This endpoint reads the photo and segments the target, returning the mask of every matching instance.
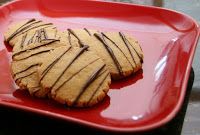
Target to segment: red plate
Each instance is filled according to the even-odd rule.
[[[186,91],[186,87],[197,42],[199,34],[199,26],[192,18],[174,11],[159,8],[125,4],[94,1],[64,0],[59,0],[59,2],[55,0],[21,0],[6,5],[0,8],[0,62],[0,104],[53,117],[64,119],[71,122],[75,122],[97,128],[113,131],[121,131],[125,132],[138,131],[142,131],[158,127],[172,119],[180,108]],[[3,41],[3,34],[6,30],[9,24],[16,21],[22,20],[28,18],[36,18],[55,23],[59,28],[63,30],[69,27],[73,27],[78,28],[82,27],[93,28],[109,31],[122,31],[134,35],[140,42],[144,52],[144,61],[143,70],[139,72],[135,75],[121,81],[113,82],[107,97],[103,102],[94,107],[86,109],[70,109],[48,100],[35,99],[24,92],[17,90],[10,74],[10,64],[11,48],[5,45]]]

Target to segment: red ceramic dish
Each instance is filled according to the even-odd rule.
[[[94,1],[66,0],[59,0],[59,2],[54,0],[21,0],[7,4],[0,8],[0,72],[0,104],[3,105],[37,113],[48,116],[64,119],[68,121],[106,130],[126,132],[143,131],[157,127],[167,122],[173,118],[179,109],[183,101],[189,74],[199,34],[199,27],[195,21],[189,17],[174,11],[158,8],[125,4]],[[18,91],[12,79],[9,67],[10,63],[11,47],[4,45],[3,34],[11,22],[22,20],[28,18],[36,18],[55,23],[59,28],[63,30],[69,27],[73,27],[78,28],[82,27],[93,28],[108,31],[121,31],[129,33],[137,38],[141,44],[144,52],[144,61],[143,70],[138,72],[137,74],[121,81],[113,82],[108,95],[103,102],[92,108],[80,109],[70,109],[48,100],[37,99],[29,96],[26,92]]]

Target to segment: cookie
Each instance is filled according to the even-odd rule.
[[[67,44],[67,38],[65,33],[59,31],[55,28],[40,28],[42,29],[33,30],[25,33],[21,35],[17,42],[16,42],[14,47],[13,48],[13,56],[14,56],[19,53],[25,50],[31,50],[33,48],[37,47],[42,43],[44,49],[47,45],[45,44],[46,43],[44,42],[49,43],[53,42],[55,40],[61,43],[56,45],[64,44],[63,45]],[[51,45],[50,43],[49,45],[47,46]],[[55,44],[52,45],[55,46]],[[14,58],[16,57],[12,57]]]
[[[46,23],[40,20],[32,19],[28,19],[30,20],[25,20],[17,23],[11,24],[8,28],[8,29],[4,34],[5,41],[11,45],[12,46],[14,46],[16,42],[17,42],[20,36],[25,33],[32,30],[38,30],[36,29],[46,28],[50,27],[55,28],[52,23]]]
[[[85,45],[91,46],[88,44],[95,33],[99,33],[98,32],[97,30],[89,30],[85,28],[83,29],[69,29],[66,31],[64,32],[67,34],[68,44],[69,44],[74,47],[83,47]]]
[[[65,41],[66,38],[58,36],[54,36],[56,31],[48,28],[41,28],[40,31],[41,31],[45,30],[46,34],[46,38],[42,38],[39,40],[35,37],[32,43],[21,46],[21,42],[20,42],[14,46],[13,51],[11,67],[13,77],[16,83],[20,88],[21,89],[27,89],[31,95],[34,95],[38,97],[44,97],[47,95],[41,94],[40,93],[40,86],[38,80],[37,69],[42,63],[44,58],[49,56],[47,55],[51,53],[52,53],[53,50],[59,47],[64,46],[69,46]],[[31,39],[32,38],[34,34],[30,33],[26,33],[26,37],[27,39]],[[18,39],[21,40],[23,39]]]
[[[96,52],[97,55],[101,57],[108,67],[112,77],[112,79],[116,80],[119,79],[126,77],[136,72],[140,69],[142,68],[143,58],[143,52],[137,40],[134,38],[128,35],[121,32],[98,32],[94,30],[83,29],[79,29],[71,30],[73,29],[68,29],[68,37],[69,43],[73,46],[77,46],[81,47],[85,45],[89,45],[89,50]]]
[[[85,107],[92,106],[96,104],[102,100],[106,95],[109,89],[109,86],[111,82],[109,70],[108,71],[107,67],[100,57],[99,57],[92,52],[88,50],[88,46],[84,46],[81,48],[75,47],[71,47],[64,49],[56,50],[49,56],[45,58],[43,63],[38,69],[38,73],[40,84],[44,92],[41,93],[50,93],[49,96],[56,101],[63,104],[67,104],[68,106],[81,107]]]

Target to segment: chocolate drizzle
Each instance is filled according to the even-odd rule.
[[[39,52],[35,53],[23,58],[15,60],[17,61],[24,60],[33,56],[44,53],[49,52],[54,49],[49,49],[47,50],[43,50]]]
[[[72,33],[68,32],[68,40],[70,45],[72,46],[71,38],[71,34]]]
[[[47,39],[48,39],[48,37],[46,33],[46,31],[43,27],[42,29],[37,30],[37,34],[35,40],[35,42],[34,43],[43,41]],[[36,34],[34,34],[33,39],[35,35]]]
[[[46,31],[45,28],[42,28],[41,33],[43,34],[44,38],[44,39],[48,39],[48,36]],[[56,31],[57,31],[57,30],[56,29]]]
[[[22,79],[32,75],[33,74],[37,72],[35,71],[31,72],[30,74],[19,77],[14,79],[16,83],[19,79]]]
[[[27,44],[28,45],[32,43],[33,43],[34,38],[38,31],[37,29],[34,34],[30,39]]]
[[[120,31],[119,34],[125,44],[125,45],[127,48],[129,52],[134,63],[136,66],[136,62],[132,53],[129,46],[126,42],[126,40],[124,36]]]
[[[81,40],[75,33],[72,29],[67,29],[69,33],[71,33],[75,38],[76,36],[76,38],[78,41],[80,47],[84,47],[85,46]]]
[[[53,40],[47,43],[43,44],[42,44],[38,46],[35,46],[31,48],[27,49],[14,53],[13,53],[12,57],[13,57],[20,54],[25,52],[29,50],[32,50],[40,48],[40,47],[48,45],[57,41],[58,41],[60,40],[52,39]]]
[[[102,70],[105,66],[105,64],[103,65],[102,66],[92,73],[84,85],[81,89],[80,92],[73,102],[72,105],[72,106],[75,105],[81,96],[85,91],[90,84],[96,79],[98,75]]]
[[[66,48],[66,51],[62,52],[64,53],[60,55],[60,56],[47,66],[46,70],[45,68],[44,70],[41,74],[41,77],[39,81],[40,83],[41,81],[51,68],[64,56],[71,48],[70,46],[67,50]]]
[[[118,48],[119,51],[124,55],[125,58],[125,57],[129,64],[131,65],[132,69],[134,69],[134,66],[131,64],[130,60],[128,58],[120,47],[112,40],[106,34],[102,33],[103,36],[106,37],[109,41],[111,41],[115,47]],[[137,64],[135,63],[135,64]],[[134,59],[133,59],[134,60]],[[135,62],[135,61],[134,61]]]
[[[34,43],[39,42],[39,41],[41,37],[40,30],[38,30],[37,33],[37,35],[36,35]]]
[[[90,46],[84,46],[84,47],[79,50],[79,51],[72,59],[69,63],[67,66],[66,64],[66,66],[62,72],[53,84],[52,87],[56,86],[55,85],[59,80],[65,72],[77,58],[86,50],[88,50],[86,49]]]
[[[8,42],[11,40],[15,37],[19,36],[19,35],[24,34],[25,32],[32,30],[32,29],[35,29],[40,27],[43,27],[43,26],[49,26],[49,25],[52,25],[52,23],[46,23],[46,24],[35,25],[37,26],[31,27],[32,25],[34,25],[35,23],[33,23],[33,24],[29,25],[14,33],[10,36],[10,38],[8,38],[8,40],[7,40]],[[38,23],[42,21],[38,21]],[[37,23],[37,22],[36,22]],[[31,28],[30,27],[31,27]]]
[[[28,45],[32,43],[33,43],[33,41],[35,37],[35,42],[34,43],[39,42],[37,43],[41,43],[43,41],[52,40],[56,40],[54,39],[48,39],[48,36],[45,28],[41,28],[41,29],[35,31],[34,35],[31,37],[26,45]]]
[[[109,70],[106,69],[100,73],[97,77],[97,78]]]
[[[84,66],[71,76],[66,80],[59,86],[53,91],[55,92],[60,89],[60,88],[74,77],[84,69],[91,64],[95,62],[101,58],[98,58],[96,59]]]
[[[141,63],[143,63],[143,59],[142,58],[133,46],[126,37],[123,33],[119,32],[119,34],[123,40],[128,49],[130,54],[131,54],[132,59],[135,61],[134,58],[134,57],[130,50],[129,45],[130,45],[137,55],[140,60]],[[135,62],[135,63],[136,63],[137,62]]]
[[[98,91],[99,89],[102,85],[106,79],[109,75],[109,71],[102,80],[98,86],[92,94],[87,103],[87,105],[89,105],[95,95]],[[103,73],[104,73],[104,72],[103,71]]]
[[[20,46],[21,49],[23,49],[23,46],[27,36],[27,32],[24,36],[23,34],[22,40]]]
[[[16,36],[18,36],[24,33],[34,29],[42,27],[44,28],[48,28],[48,27],[52,26],[52,23],[47,23],[45,24],[37,25],[28,29],[25,29],[25,31],[23,31]],[[43,27],[43,26],[45,26],[47,27]]]
[[[17,74],[19,74],[28,70],[33,67],[40,65],[38,64],[34,64],[30,66],[25,69],[14,74],[14,78]]]
[[[36,20],[34,19],[32,19],[26,22],[26,23],[21,26],[14,32],[8,37],[7,42],[8,42],[14,37],[16,32],[17,32],[22,28],[28,24]]]
[[[21,33],[28,28],[37,23],[40,23],[42,21],[35,21],[34,19],[33,23],[29,22],[30,23],[27,23],[21,27],[19,28],[12,34],[10,35],[12,36],[8,37],[7,41],[9,42],[11,40],[20,33]]]
[[[75,34],[75,33],[72,29],[66,29],[79,40],[81,39]]]
[[[104,46],[111,57],[118,70],[120,75],[123,75],[123,71],[121,65],[120,66],[119,62],[114,54],[113,50],[111,49],[107,43],[102,35],[102,33],[100,34],[95,33],[94,36],[100,41],[101,41]]]
[[[87,28],[84,28],[84,29],[88,34],[89,36],[93,36],[92,35]]]

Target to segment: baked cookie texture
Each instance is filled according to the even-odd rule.
[[[24,20],[17,23],[14,23],[9,26],[7,31],[4,34],[4,38],[7,43],[9,43],[9,45],[14,46],[17,41],[21,38],[20,36],[25,33],[30,31],[34,31],[38,29],[44,28],[48,28],[50,27],[55,28],[52,23],[47,23],[40,20],[32,19],[28,19],[30,20]]]
[[[49,96],[53,99],[60,103],[65,104],[69,106],[82,107],[87,107],[96,104],[102,100],[106,96],[109,89],[109,86],[111,82],[110,74],[108,69],[104,62],[96,55],[92,52],[88,50],[88,46],[83,46],[82,48],[76,47],[68,47],[57,49],[48,57],[45,58],[43,63],[38,69],[39,78],[43,93],[50,93]]]
[[[81,47],[85,45],[89,45],[89,50],[93,51],[100,57],[101,57],[106,64],[107,65],[112,77],[112,79],[116,80],[119,79],[126,77],[136,72],[140,69],[142,68],[143,58],[143,52],[137,40],[134,38],[128,35],[121,32],[101,32],[93,30],[83,29],[68,29],[67,32],[68,32],[67,37],[68,35],[69,44],[73,46],[77,46]]]
[[[22,34],[21,39],[18,39],[18,42],[14,45],[12,58],[13,60],[11,64],[11,68],[13,77],[16,83],[20,88],[21,89],[27,89],[31,95],[34,95],[38,97],[45,97],[46,95],[41,93],[40,90],[40,85],[38,80],[37,69],[43,62],[43,59],[55,49],[62,46],[67,46],[66,39],[62,34],[61,32],[56,32],[58,31],[54,28],[43,28],[39,29],[35,30],[37,31],[32,31]]]
[[[13,48],[13,57],[15,60],[15,57],[18,53],[25,52],[26,55],[27,53],[27,49],[28,51],[32,50],[37,50],[37,48],[45,48],[53,45],[54,47],[63,45],[67,45],[67,38],[65,33],[63,32],[58,31],[56,28],[40,28],[42,29],[33,30],[29,32],[27,32],[21,35],[17,42],[15,44]],[[59,44],[50,44],[54,42],[59,42]],[[30,51],[32,52],[34,51]]]

